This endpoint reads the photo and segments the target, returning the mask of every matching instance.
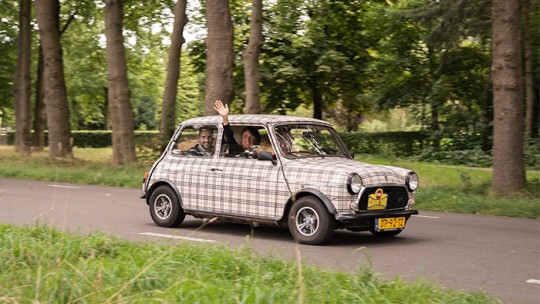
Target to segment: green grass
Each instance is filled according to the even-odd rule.
[[[492,170],[485,168],[473,168],[461,166],[454,166],[399,160],[392,160],[367,156],[360,156],[355,159],[371,163],[397,166],[411,169],[419,175],[420,181],[420,186],[415,198],[416,202],[415,208],[422,210],[461,213],[505,216],[540,219],[540,171],[527,171],[528,186],[525,192],[508,197],[497,196],[491,192]]]
[[[277,258],[258,256],[246,246],[238,249],[231,249],[223,245],[199,245],[188,243],[179,243],[175,245],[162,245],[151,243],[133,243],[96,233],[85,236],[70,234],[41,226],[19,227],[0,225],[0,302],[7,303],[266,303],[495,303],[500,301],[481,293],[468,293],[452,290],[445,290],[426,281],[406,283],[398,277],[390,281],[380,278],[365,266],[351,273],[344,273],[316,268],[300,262],[287,262]]]
[[[112,167],[111,162],[112,151],[110,148],[98,149],[92,148],[74,149],[74,159],[59,159],[49,158],[46,152],[33,153],[30,158],[21,158],[18,154],[14,153],[13,147],[5,146],[0,146],[0,177],[42,180],[113,186],[119,187],[138,188],[141,184],[144,172],[149,170],[152,163],[148,161],[142,161],[135,165],[121,166]]]
[[[492,173],[489,169],[454,166],[382,158],[360,155],[355,159],[372,163],[398,166],[408,168],[417,172],[420,178],[420,187],[416,196],[416,208],[422,210],[507,216],[540,219],[540,171],[531,171],[527,173],[529,184],[526,192],[509,197],[499,197],[490,192]],[[140,157],[141,161],[136,165],[114,167],[110,165],[112,153],[111,149],[78,149],[74,150],[75,158],[66,160],[49,158],[45,152],[33,153],[31,158],[22,158],[9,146],[0,146],[0,177],[17,178],[114,186],[135,188],[139,188],[142,180],[143,173],[149,170],[152,162],[157,156],[147,155]]]

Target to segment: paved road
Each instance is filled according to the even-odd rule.
[[[487,216],[424,212],[410,220],[407,229],[398,237],[387,240],[375,239],[368,233],[337,232],[329,244],[322,246],[295,245],[286,229],[267,227],[251,228],[247,225],[213,222],[198,230],[203,221],[188,217],[181,228],[169,229],[154,226],[145,203],[139,199],[140,190],[24,180],[0,179],[0,222],[18,225],[40,223],[49,224],[73,232],[88,233],[98,230],[130,240],[166,240],[175,242],[186,240],[197,242],[223,242],[234,248],[244,245],[249,235],[249,244],[257,251],[294,259],[298,248],[304,260],[310,264],[347,271],[353,271],[362,265],[371,264],[374,270],[389,279],[399,276],[407,280],[425,279],[447,287],[471,291],[485,291],[500,298],[506,303],[540,303],[540,221],[534,220]]]

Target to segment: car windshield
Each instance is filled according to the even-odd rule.
[[[317,125],[310,125],[305,124],[301,125],[292,125],[276,126],[275,132],[278,142],[279,149],[284,156],[288,158],[319,157],[333,156],[346,157],[348,154],[335,130],[331,128]]]

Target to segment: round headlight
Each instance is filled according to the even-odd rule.
[[[412,172],[409,172],[406,177],[406,185],[409,191],[414,191],[418,188],[419,180],[419,179],[416,173]]]
[[[352,194],[356,194],[360,191],[363,184],[362,181],[361,177],[357,174],[356,173],[352,173],[348,176],[347,187],[348,191]]]

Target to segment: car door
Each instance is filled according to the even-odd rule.
[[[173,181],[180,193],[183,207],[187,210],[212,210],[208,202],[212,199],[208,196],[208,182],[211,171],[210,169],[214,160],[217,130],[217,126],[206,126],[186,126],[181,132],[175,144],[171,149],[170,154],[170,165],[166,166],[168,171],[169,179]],[[203,128],[209,129],[213,131],[212,149],[210,153],[202,153],[201,150],[196,148],[200,143],[198,138],[200,133]]]
[[[212,186],[208,191],[210,197],[220,199],[212,200],[213,207],[216,213],[225,214],[230,216],[268,220],[276,220],[282,217],[284,207],[290,195],[284,180],[280,165],[276,162],[271,160],[259,160],[255,158],[237,157],[228,157],[221,153],[214,160],[211,166],[209,182]],[[261,145],[257,150],[272,153],[273,149],[267,136],[266,129],[261,129]]]

